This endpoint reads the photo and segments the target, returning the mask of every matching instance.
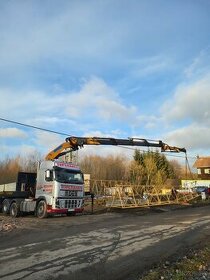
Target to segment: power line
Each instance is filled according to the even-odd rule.
[[[52,133],[60,135],[68,136],[73,137],[73,135],[70,135],[66,133],[54,131],[55,130],[51,130],[43,128],[42,128],[35,126],[26,124],[19,122],[17,122],[15,121],[2,118],[0,118],[1,121],[3,121],[19,125],[26,127],[27,127],[43,131]]]
[[[6,122],[19,125],[22,126],[31,128],[47,132],[56,134],[61,135],[72,137],[75,137],[72,135],[70,135],[66,133],[56,131],[43,128],[27,124],[20,122],[15,121],[3,118],[0,118],[0,120]],[[127,149],[135,151],[137,149],[135,148],[128,147],[122,146],[117,146],[115,147]],[[177,157],[181,158],[185,158],[185,156],[170,154],[167,153],[167,156]],[[192,158],[193,159],[197,157],[195,156],[191,156],[189,157],[188,155],[188,158]],[[139,151],[144,152],[146,151],[144,150],[138,149]]]

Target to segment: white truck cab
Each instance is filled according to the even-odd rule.
[[[27,213],[31,212],[35,213],[37,217],[44,218],[51,214],[62,214],[73,215],[77,213],[81,213],[83,211],[84,193],[84,179],[83,174],[78,166],[72,163],[63,162],[58,160],[46,160],[38,163],[37,173],[19,172],[17,180],[15,183],[5,185],[7,188],[10,187],[10,192],[6,189],[3,190],[0,195],[0,207],[5,215],[6,214],[10,213],[10,215],[15,217],[22,213]]]
[[[84,188],[84,178],[82,173],[80,169],[77,165],[70,163],[55,160],[53,161],[42,161],[38,167],[37,174],[37,179],[35,197],[38,201],[39,200],[44,197],[47,205],[47,213],[61,213],[72,214],[84,211],[83,210]]]

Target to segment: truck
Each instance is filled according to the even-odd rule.
[[[18,173],[17,182],[16,182],[14,191],[8,191],[10,184],[6,185],[0,195],[0,202],[3,214],[9,214],[14,217],[18,216],[22,213],[27,213],[31,212],[35,213],[38,218],[44,218],[51,214],[66,214],[68,215],[78,213],[83,211],[84,181],[82,172],[78,166],[70,163],[55,160],[53,161],[43,161],[38,164],[37,173],[21,172]]]
[[[0,185],[0,210],[5,214],[9,214],[13,217],[16,217],[24,213],[33,213],[39,218],[45,218],[49,215],[58,214],[74,215],[74,214],[83,212],[84,198],[85,194],[84,185],[84,176],[78,165],[76,165],[70,162],[61,161],[60,158],[67,153],[77,150],[85,145],[102,145],[135,146],[139,146],[161,148],[161,152],[182,152],[186,153],[186,149],[177,147],[171,146],[159,140],[151,140],[135,138],[121,139],[97,137],[67,137],[64,143],[63,143],[51,151],[47,154],[44,161],[38,163],[37,169],[37,173],[21,172],[18,173],[17,181],[15,183]]]

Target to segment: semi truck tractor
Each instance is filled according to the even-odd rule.
[[[84,177],[82,172],[78,166],[72,163],[60,161],[59,158],[69,152],[77,150],[85,145],[105,145],[140,146],[160,148],[162,152],[186,152],[185,148],[182,148],[171,146],[159,140],[152,140],[132,138],[124,139],[93,137],[68,137],[65,142],[47,154],[44,161],[38,163],[37,173],[21,172],[18,173],[17,181],[14,183],[0,185],[0,210],[5,214],[9,214],[13,217],[16,217],[23,213],[33,213],[39,218],[44,218],[51,214],[65,214],[70,215],[82,212],[85,192],[84,187]]]
[[[83,175],[79,167],[71,163],[64,162],[55,160],[56,161],[43,161],[38,164],[37,173],[19,172],[16,183],[1,185],[0,188],[0,205],[4,214],[9,214],[14,217],[18,216],[22,213],[27,213],[31,212],[35,213],[37,217],[44,218],[51,214],[66,214],[68,215],[78,213],[83,211],[84,184]]]

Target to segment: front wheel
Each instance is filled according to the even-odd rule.
[[[39,202],[36,209],[36,214],[38,218],[43,219],[41,218],[46,218],[47,216],[47,206],[46,201],[42,200],[40,201]]]

